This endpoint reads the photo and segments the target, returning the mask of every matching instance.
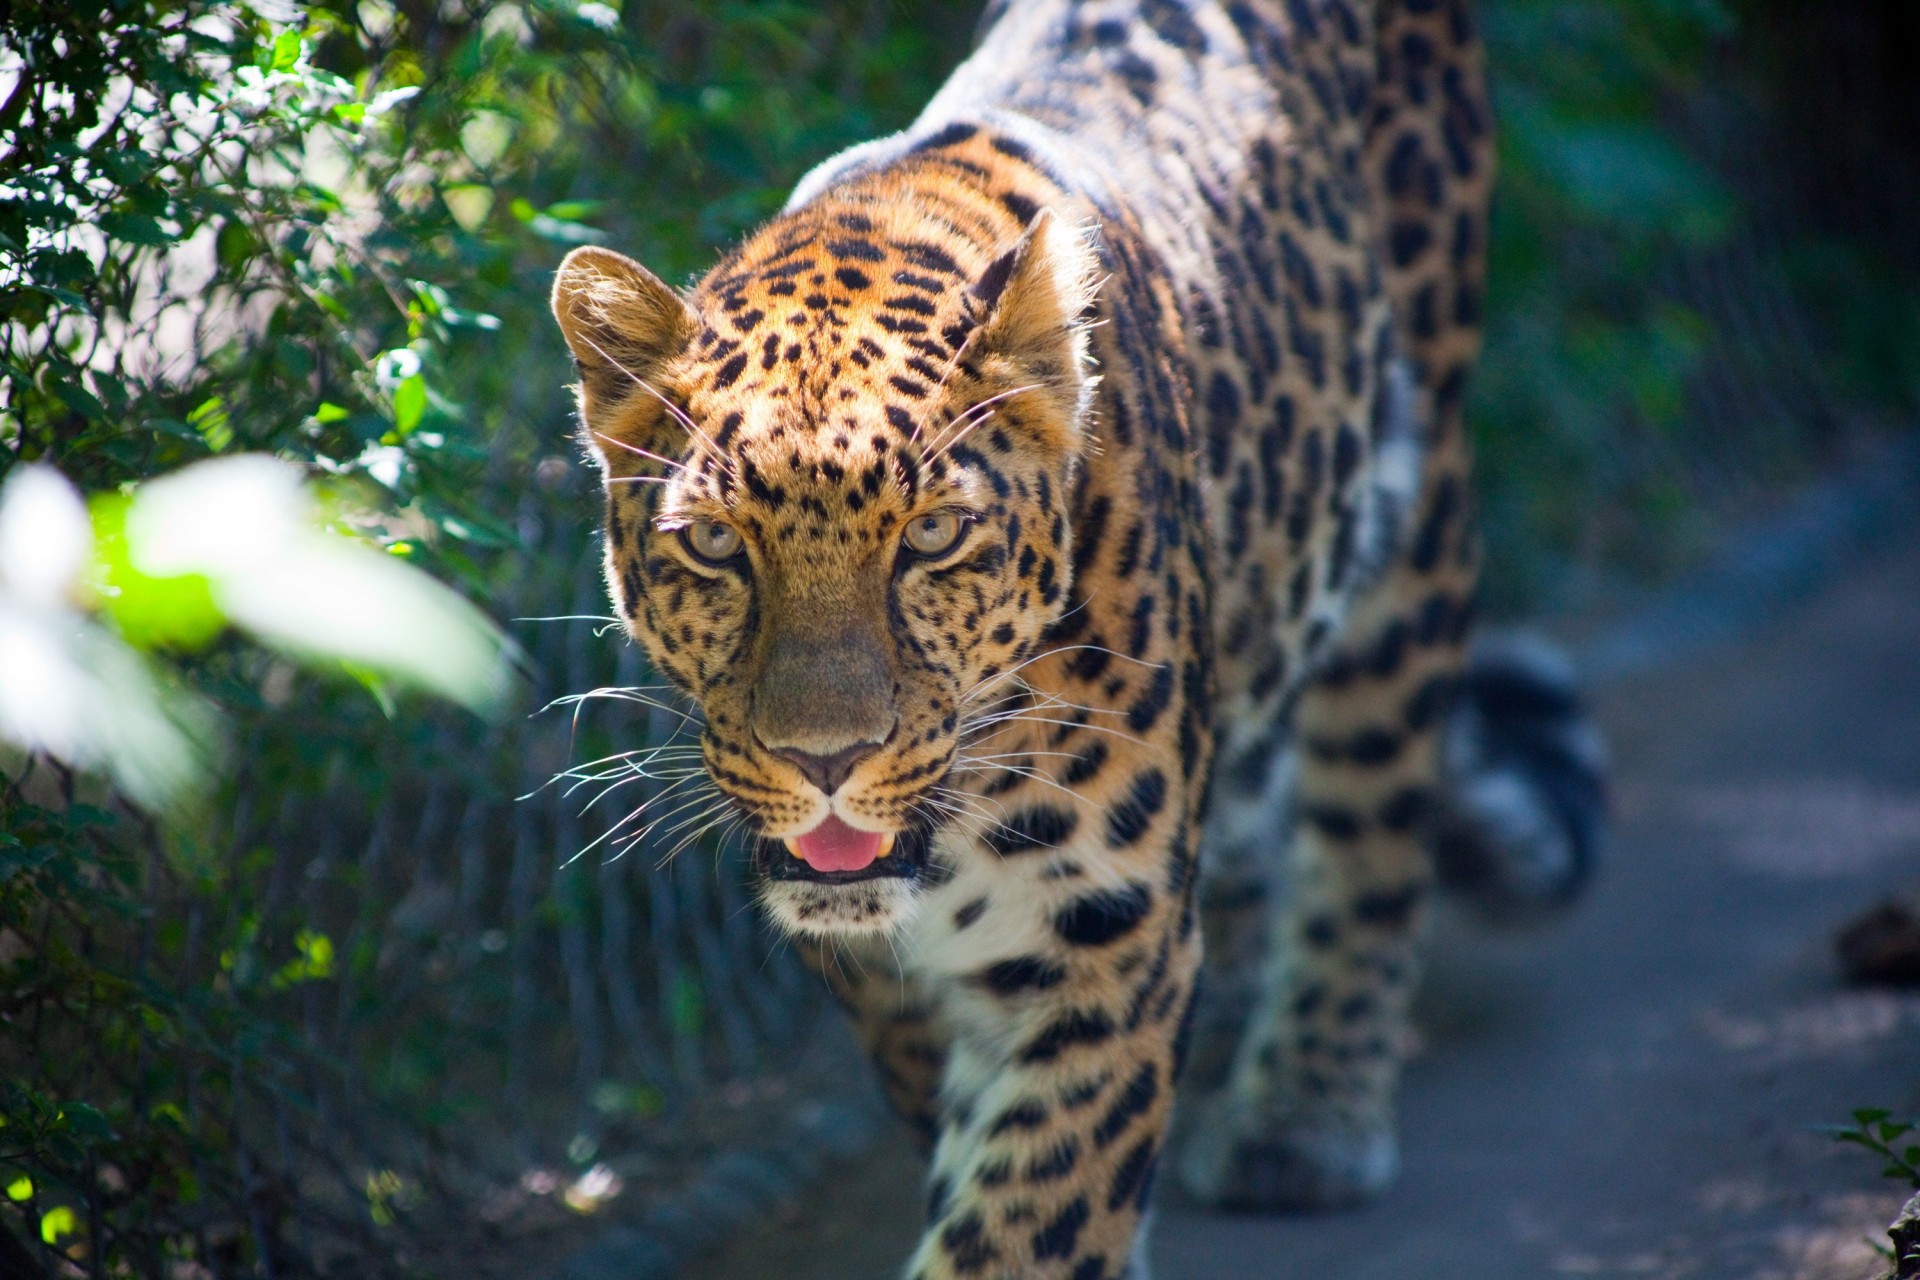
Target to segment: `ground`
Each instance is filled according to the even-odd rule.
[[[1224,1217],[1163,1201],[1153,1233],[1156,1277],[1479,1280],[1574,1276],[1772,1280],[1868,1280],[1877,1266],[1864,1238],[1882,1231],[1908,1193],[1878,1176],[1873,1159],[1812,1129],[1868,1105],[1920,1112],[1920,995],[1841,988],[1830,944],[1834,930],[1885,893],[1920,882],[1920,536],[1887,547],[1757,634],[1656,674],[1612,683],[1595,693],[1617,760],[1618,831],[1604,877],[1571,920],[1531,936],[1492,938],[1450,924],[1441,931],[1422,1024],[1426,1043],[1405,1084],[1405,1176],[1373,1209],[1313,1218]],[[849,1165],[832,1168],[759,1231],[691,1270],[695,1280],[885,1280],[895,1275],[918,1229],[922,1165],[898,1136]]]

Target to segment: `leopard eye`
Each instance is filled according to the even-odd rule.
[[[709,520],[695,520],[682,530],[682,541],[696,558],[717,565],[733,559],[742,550],[743,540],[737,530],[721,522]]]
[[[913,518],[906,526],[903,537],[908,547],[921,556],[932,557],[944,554],[957,543],[965,527],[965,522],[959,514],[952,512],[937,512]]]

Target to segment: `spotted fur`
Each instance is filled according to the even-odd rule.
[[[578,362],[585,438],[607,477],[607,573],[619,611],[660,670],[702,708],[707,772],[759,835],[764,904],[803,939],[853,1016],[895,1103],[934,1145],[928,1222],[910,1277],[1138,1277],[1136,1243],[1190,1045],[1203,1096],[1185,1119],[1179,1174],[1200,1197],[1247,1207],[1342,1203],[1377,1191],[1394,1171],[1393,1095],[1432,873],[1425,842],[1442,780],[1440,741],[1471,621],[1475,564],[1460,393],[1478,343],[1491,127],[1465,0],[1014,0],[989,9],[980,46],[908,131],[837,156],[803,180],[788,207],[682,296],[616,253],[580,249],[561,268],[554,307]],[[899,832],[895,853],[859,875],[808,875],[779,845],[833,813],[860,830]],[[902,530],[932,513],[964,520],[958,545],[931,558],[909,550]],[[696,556],[685,532],[703,521],[739,531],[741,551],[719,564]],[[1219,975],[1204,1006],[1194,1000],[1203,933]]]

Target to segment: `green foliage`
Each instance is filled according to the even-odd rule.
[[[1770,83],[1760,74],[1761,4],[1718,0],[1489,0],[1482,8],[1501,131],[1484,355],[1473,386],[1471,414],[1480,452],[1491,605],[1502,611],[1578,602],[1595,576],[1656,576],[1682,564],[1718,520],[1740,516],[1758,493],[1790,483],[1860,433],[1848,421],[1920,408],[1920,321],[1912,278],[1881,250],[1818,233],[1808,223],[1799,176],[1772,120],[1791,117],[1803,84]]]
[[[1724,240],[1741,214],[1734,195],[1662,127],[1678,96],[1695,88],[1713,42],[1732,21],[1716,0],[1505,0],[1488,8],[1485,22],[1501,124],[1500,175],[1491,248],[1487,349],[1474,389],[1472,415],[1481,451],[1492,595],[1505,608],[1538,595],[1564,561],[1624,550],[1595,545],[1595,538],[1653,515],[1664,532],[1672,527],[1664,509],[1680,501],[1670,470],[1654,459],[1685,429],[1686,385],[1706,350],[1701,316],[1648,284],[1681,255]]]
[[[1882,1109],[1858,1109],[1852,1112],[1853,1124],[1848,1126],[1822,1126],[1823,1130],[1830,1133],[1836,1142],[1857,1145],[1885,1162],[1881,1172],[1887,1178],[1903,1181],[1915,1190],[1920,1192],[1920,1140],[1920,1126],[1913,1122],[1895,1120],[1892,1112]]]
[[[424,1204],[415,1139],[522,1098],[535,1043],[573,1046],[545,1019],[549,939],[595,922],[574,881],[542,870],[589,838],[557,803],[531,825],[510,800],[544,778],[520,763],[634,745],[583,721],[577,739],[510,727],[486,733],[392,698],[384,683],[312,679],[221,627],[246,612],[214,566],[145,564],[132,533],[148,478],[247,450],[304,467],[332,528],[450,580],[503,616],[598,613],[591,502],[567,441],[564,353],[544,311],[551,266],[568,245],[609,239],[682,276],[774,208],[807,164],[906,120],[931,91],[972,18],[937,5],[900,15],[860,3],[608,6],[560,2],[424,5],[338,0],[286,11],[215,0],[25,0],[0,12],[0,46],[23,70],[0,106],[0,471],[46,462],[96,497],[97,619],[113,636],[170,659],[158,684],[222,715],[230,748],[215,792],[159,827],[46,758],[0,758],[0,1079],[1,1227],[110,1274],[390,1271],[396,1233]],[[712,946],[681,964],[657,921],[659,1031],[675,1041],[668,1076],[613,1080],[614,1115],[649,1119],[710,1060],[697,1042],[723,1033],[736,1062],[747,1052]],[[460,807],[478,886],[509,874],[520,899],[464,902],[461,929],[411,923],[387,843]],[[613,682],[612,652],[579,629],[537,631],[529,662],[543,697]],[[342,1107],[401,1119],[372,1131],[318,1122]],[[763,952],[740,968],[766,983]]]

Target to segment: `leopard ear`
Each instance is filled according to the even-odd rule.
[[[582,411],[590,420],[632,393],[642,391],[641,380],[653,381],[661,367],[683,350],[699,328],[695,316],[680,295],[638,263],[618,253],[598,247],[583,247],[570,252],[557,271],[551,302],[553,312],[577,364],[581,376]]]
[[[1039,384],[1034,392],[1049,419],[1065,436],[1054,443],[1076,449],[1083,435],[1096,379],[1090,371],[1088,324],[1096,289],[1097,256],[1090,235],[1044,209],[1012,247],[993,261],[972,288],[986,309],[986,318],[968,341],[969,352],[990,375],[996,362],[1006,362],[1000,374],[1017,378],[1020,385]]]

